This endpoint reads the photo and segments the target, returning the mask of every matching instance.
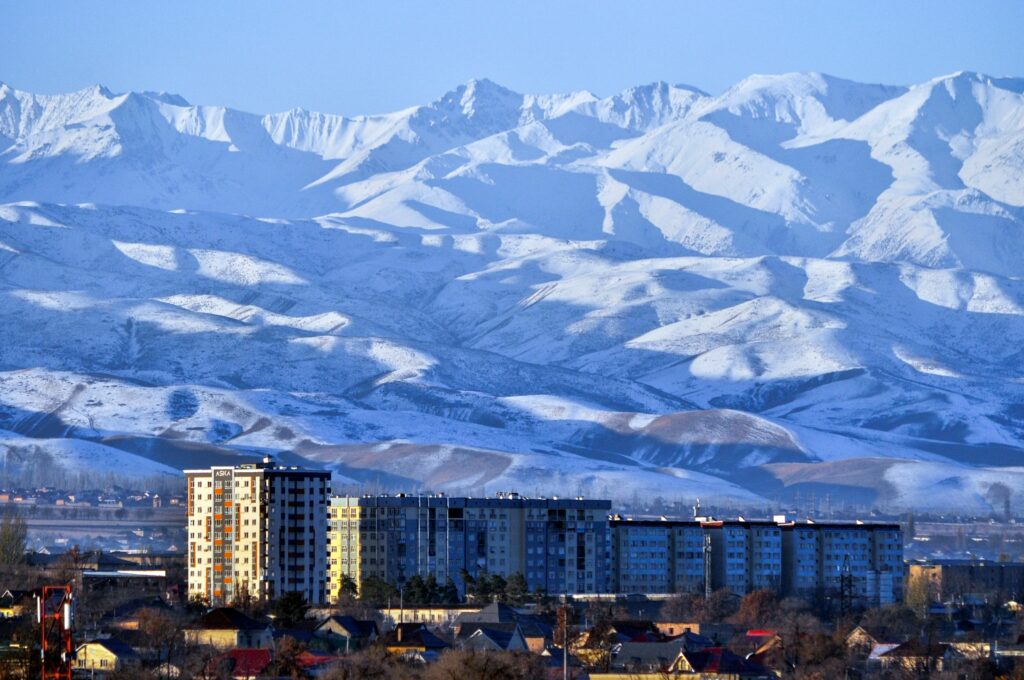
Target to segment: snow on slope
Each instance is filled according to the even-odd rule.
[[[1024,198],[1021,187],[1024,81],[958,73],[909,88],[859,84],[820,74],[752,76],[719,96],[657,82],[602,99],[588,92],[523,96],[484,79],[462,85],[429,104],[389,114],[351,118],[296,110],[263,116],[191,104],[173,94],[112,93],[100,86],[65,95],[37,96],[0,87],[0,209],[0,431],[7,441],[33,441],[73,467],[101,454],[141,472],[279,450],[332,466],[343,478],[403,487],[498,488],[628,495],[637,487],[676,497],[714,494],[740,504],[820,486],[865,503],[920,504],[937,483],[973,508],[986,508],[986,490],[1000,478],[1017,479],[1024,443]]]

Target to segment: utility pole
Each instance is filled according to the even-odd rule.
[[[840,609],[842,616],[848,614],[852,607],[853,593],[853,578],[848,554],[844,558],[840,576]]]
[[[568,634],[567,634],[569,610],[567,591],[563,596],[562,617],[563,656],[563,680],[568,680]]]
[[[705,599],[710,598],[712,594],[712,547],[711,536],[709,532],[705,531],[703,535],[704,580]]]

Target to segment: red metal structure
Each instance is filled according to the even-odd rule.
[[[71,584],[61,586],[43,586],[37,602],[37,617],[41,631],[41,654],[42,680],[70,680],[72,676],[73,654],[73,597]]]

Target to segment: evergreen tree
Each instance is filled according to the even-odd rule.
[[[377,576],[370,576],[363,579],[359,589],[359,601],[379,606],[385,605],[389,600],[393,598],[397,601],[399,595],[398,590],[393,586]]]
[[[440,588],[435,575],[431,573],[423,580],[425,597],[424,604],[437,604],[440,600]]]
[[[494,574],[489,576],[489,582],[487,596],[486,600],[494,600],[499,599],[505,595],[507,584],[506,580],[498,574]]]
[[[296,592],[287,592],[275,601],[271,608],[271,613],[279,627],[284,628],[291,628],[304,619],[309,606],[301,595]]]
[[[445,582],[440,594],[440,599],[441,603],[451,605],[460,603],[460,597],[455,583],[449,576]]]
[[[341,578],[341,582],[339,594],[342,598],[347,597],[354,598],[358,596],[358,586],[354,579],[347,574],[343,574]]]
[[[460,579],[464,585],[464,591],[468,594],[472,594],[475,592],[476,580],[465,568],[460,570]]]
[[[522,605],[527,599],[529,594],[527,581],[521,572],[516,572],[511,574],[507,582],[504,592],[505,599],[512,605]]]
[[[490,600],[491,594],[491,583],[489,575],[485,570],[481,570],[472,580],[469,591],[476,602],[485,602]]]
[[[422,577],[416,574],[407,581],[403,589],[404,599],[405,604],[420,605],[429,603],[429,595],[424,581]]]

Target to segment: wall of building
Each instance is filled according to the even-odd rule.
[[[714,590],[727,588],[740,595],[766,587],[783,595],[840,594],[845,587],[849,596],[867,604],[882,604],[902,600],[903,580],[902,535],[899,525],[860,523],[796,523],[783,521],[727,520],[647,521],[613,520],[610,524],[612,536],[612,584],[617,593],[703,592],[708,585]]]
[[[287,592],[298,592],[313,605],[325,602],[327,582],[327,502],[330,480],[330,472],[280,467],[266,461],[259,464],[185,471],[188,488],[188,575],[190,598],[203,598],[214,604],[228,603],[245,596],[261,599],[271,599]]]
[[[372,576],[399,587],[415,575],[434,576],[442,586],[449,577],[462,593],[464,571],[475,577],[485,572],[505,577],[522,573],[529,589],[553,594],[610,593],[662,594],[725,589],[741,594],[765,587],[786,595],[842,593],[868,604],[901,601],[903,585],[902,533],[898,525],[855,522],[788,522],[784,520],[731,520],[635,521],[609,518],[610,500],[524,498],[512,493],[489,498],[402,495],[327,498],[329,473],[263,464],[188,471],[189,595],[220,603],[245,595],[270,599],[287,592],[300,592],[312,605],[336,601],[345,575],[358,585]]]
[[[328,588],[331,598],[337,598],[343,574],[353,578],[357,584],[372,575],[398,586],[414,575],[434,575],[441,585],[449,577],[462,592],[462,570],[475,577],[484,572],[507,577],[522,573],[530,590],[541,589],[550,593],[607,592],[609,588],[609,534],[607,517],[611,502],[579,499],[533,499],[507,494],[492,498],[460,498],[440,496],[380,496],[332,498],[330,506]]]
[[[954,560],[946,560],[917,564],[910,564],[908,568],[908,579],[913,587],[917,586],[924,589],[929,599],[934,602],[941,602],[974,596],[986,596],[997,593],[1008,599],[1020,600],[1024,598],[1024,563]]]
[[[102,645],[91,643],[86,643],[77,648],[74,664],[75,668],[108,672],[120,671],[124,665],[115,654]]]

